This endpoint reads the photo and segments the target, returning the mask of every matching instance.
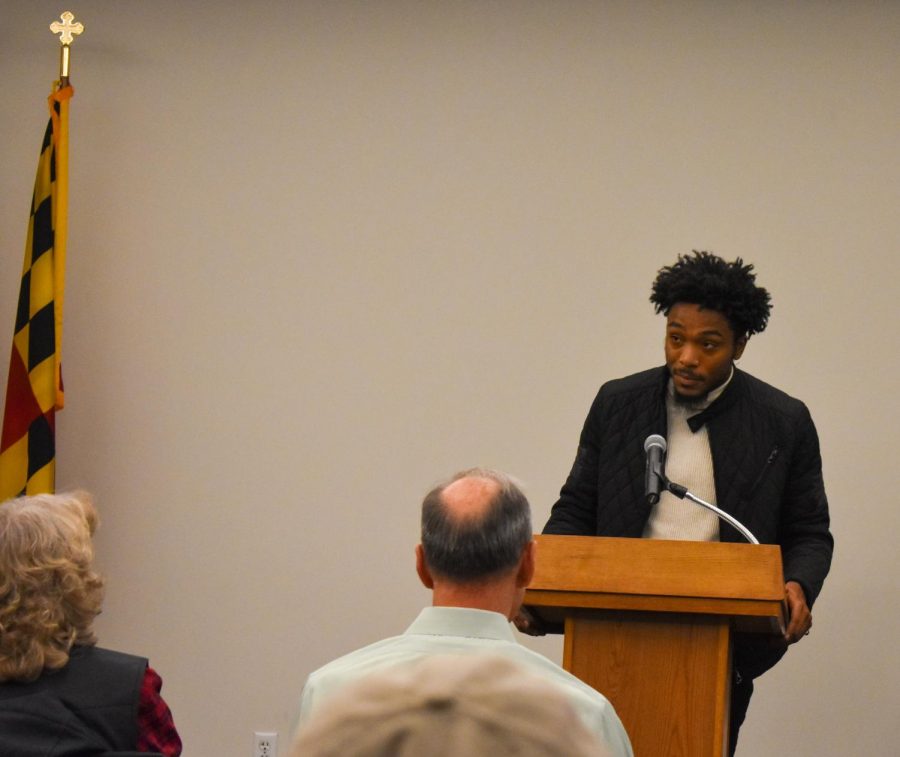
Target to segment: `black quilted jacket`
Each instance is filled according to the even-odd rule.
[[[719,399],[689,421],[693,431],[707,425],[714,467],[717,506],[744,524],[761,542],[781,545],[785,579],[799,582],[811,607],[829,570],[833,549],[817,433],[804,403],[738,369]],[[543,533],[556,534],[640,537],[651,510],[644,497],[645,438],[652,433],[666,436],[666,391],[668,374],[665,368],[657,368],[605,383],[597,394],[582,430],[575,462]],[[743,537],[727,523],[720,522],[721,541],[744,541]]]

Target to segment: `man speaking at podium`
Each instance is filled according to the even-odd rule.
[[[738,531],[711,511],[662,491],[657,499],[645,490],[645,438],[656,433],[667,439],[666,477],[740,521],[761,543],[780,544],[790,618],[783,642],[751,634],[735,634],[730,727],[732,755],[753,689],[752,680],[777,662],[790,644],[800,640],[812,626],[811,608],[829,570],[833,547],[816,430],[805,404],[735,367],[751,336],[765,330],[771,307],[768,291],[756,285],[752,265],[726,261],[710,253],[697,251],[658,271],[650,299],[658,313],[666,315],[665,365],[603,384],[593,402],[582,430],[574,463],[543,532],[550,534],[718,541],[745,541]]]

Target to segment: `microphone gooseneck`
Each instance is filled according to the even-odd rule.
[[[691,493],[686,487],[668,480],[665,475],[665,461],[667,446],[666,440],[658,434],[654,434],[647,437],[644,443],[644,449],[646,453],[645,484],[645,493],[646,501],[651,505],[658,503],[661,491],[668,491],[680,499],[687,499],[713,512],[722,520],[726,522],[742,534],[747,541],[753,544],[759,544],[758,540],[747,528],[731,515]]]
[[[745,526],[732,516],[712,504],[705,501],[691,493],[686,487],[670,481],[666,478],[665,483],[666,490],[681,499],[687,499],[713,512],[722,520],[723,520],[740,532],[749,543],[758,545],[759,541]]]

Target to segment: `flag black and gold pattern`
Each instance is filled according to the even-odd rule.
[[[60,354],[65,257],[67,130],[67,106],[73,90],[68,86],[57,90],[49,97],[51,116],[44,137],[35,181],[12,348],[0,447],[0,500],[19,495],[55,491],[55,412],[63,406]]]

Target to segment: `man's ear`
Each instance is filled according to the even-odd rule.
[[[535,555],[537,547],[536,541],[532,540],[525,547],[519,565],[516,577],[517,587],[524,588],[531,584],[535,570]]]
[[[735,343],[735,347],[733,360],[738,360],[742,355],[747,344],[749,337],[743,336],[736,339]]]
[[[434,589],[434,582],[426,562],[423,548],[421,544],[417,545],[415,550],[416,558],[416,570],[422,584],[428,589]]]

